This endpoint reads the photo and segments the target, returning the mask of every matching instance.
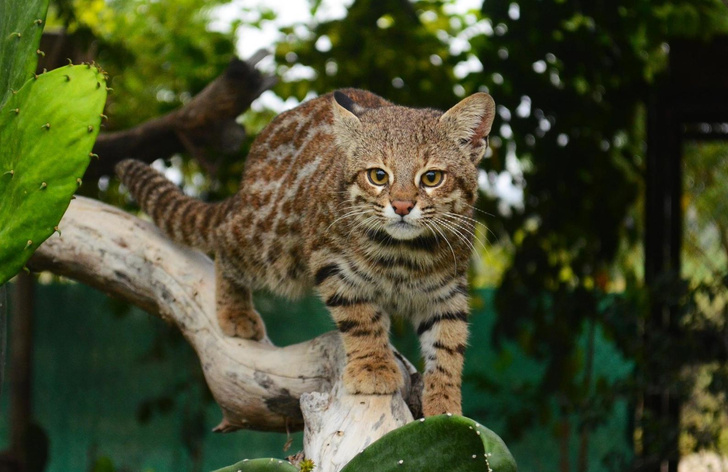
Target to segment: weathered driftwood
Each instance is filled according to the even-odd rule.
[[[285,347],[228,337],[223,334],[217,323],[214,310],[215,279],[212,260],[201,253],[173,243],[151,224],[121,210],[93,200],[79,197],[73,201],[59,226],[61,231],[49,238],[39,249],[28,266],[34,270],[46,270],[75,279],[132,303],[176,325],[198,354],[208,386],[223,412],[223,420],[215,430],[225,432],[241,428],[272,431],[298,430],[305,425],[304,453],[318,464],[320,472],[336,471],[354,455],[384,433],[411,420],[412,416],[406,404],[416,410],[421,387],[418,373],[407,360],[398,356],[401,371],[406,373],[403,391],[393,396],[348,396],[338,381],[345,357],[337,332],[328,333],[307,342]]]

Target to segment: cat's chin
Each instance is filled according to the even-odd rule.
[[[392,223],[385,226],[382,228],[393,238],[399,240],[409,240],[414,239],[420,236],[425,232],[425,228],[420,227],[401,221],[400,222]]]

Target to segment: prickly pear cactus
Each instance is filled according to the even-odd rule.
[[[237,463],[217,470],[216,472],[298,472],[300,470],[285,460],[273,459],[255,459],[249,460],[245,460]]]
[[[21,11],[37,4],[38,0],[2,0],[0,14],[3,34],[9,27],[18,29],[3,36],[0,81],[8,89],[0,90],[5,102],[0,111],[0,285],[18,272],[39,245],[54,232],[74,193],[89,162],[91,149],[98,133],[107,92],[103,71],[92,65],[67,66],[35,76],[26,72],[35,69],[39,36],[25,32],[30,25],[30,32],[35,32],[44,19],[48,0],[44,0],[43,14],[23,15]],[[25,62],[6,56],[14,51],[19,52],[33,51]],[[24,74],[27,81],[18,89],[14,88]],[[35,41],[31,47],[18,45],[25,41]],[[14,48],[7,45],[8,40],[17,43]]]
[[[368,447],[348,463],[340,472],[416,472],[517,472],[517,467],[515,461],[503,441],[492,431],[465,417],[445,415],[440,415],[416,421],[390,432]]]
[[[12,92],[19,90],[36,69],[37,57],[41,53],[38,49],[48,6],[48,0],[2,0],[0,6],[0,108],[2,108]]]

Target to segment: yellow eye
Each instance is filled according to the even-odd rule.
[[[421,175],[421,183],[426,187],[434,187],[439,186],[443,182],[444,176],[444,172],[437,170],[430,170]]]
[[[382,169],[378,168],[374,168],[367,171],[367,175],[369,180],[373,185],[380,186],[387,184],[388,180],[388,176],[387,172]]]

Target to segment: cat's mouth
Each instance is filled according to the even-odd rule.
[[[383,229],[391,236],[396,239],[406,240],[413,239],[421,235],[424,230],[423,228],[400,219],[400,220],[385,225]]]

